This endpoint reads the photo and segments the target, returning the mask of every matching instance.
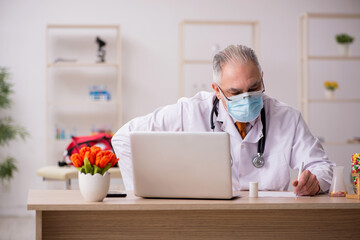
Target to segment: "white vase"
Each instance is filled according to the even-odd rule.
[[[86,201],[94,202],[98,202],[103,201],[103,200],[106,196],[109,190],[110,184],[110,174],[111,173],[107,172],[103,175],[97,173],[93,175],[89,174],[91,173],[86,174],[79,172],[78,177],[80,193]]]
[[[349,51],[350,43],[346,43],[344,44],[338,44],[338,52],[340,56],[349,56]]]
[[[325,95],[326,99],[331,100],[335,98],[335,91],[334,90],[330,90],[326,89],[325,91]]]

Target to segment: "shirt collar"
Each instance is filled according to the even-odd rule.
[[[250,124],[252,128],[254,126],[258,120],[260,116],[260,113],[258,117],[257,117],[253,120],[249,122],[246,123],[249,124]],[[230,114],[229,115],[233,121],[234,124],[237,122]]]

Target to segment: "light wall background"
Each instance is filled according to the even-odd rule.
[[[36,170],[45,165],[46,132],[46,108],[45,29],[47,24],[117,24],[121,26],[122,53],[121,58],[123,89],[123,120],[127,121],[133,118],[150,112],[159,106],[174,103],[178,98],[178,24],[184,20],[219,20],[258,21],[260,25],[260,60],[263,69],[267,93],[296,108],[298,107],[297,77],[298,73],[298,17],[304,12],[337,13],[360,13],[360,1],[355,0],[246,0],[102,0],[0,0],[0,66],[9,67],[14,91],[12,109],[0,113],[12,116],[15,121],[26,128],[32,136],[25,142],[15,141],[8,146],[0,149],[0,156],[11,155],[18,160],[19,170],[9,185],[5,186],[0,185],[0,215],[15,214],[30,214],[26,210],[27,190],[37,188],[46,188],[46,184],[36,174]],[[324,118],[316,120],[321,131],[339,131],[344,130],[350,132],[354,129],[354,136],[360,135],[359,127],[352,122],[348,124],[339,121],[335,127],[329,125],[327,120],[337,114],[329,106],[325,106],[328,115]],[[325,147],[332,159],[341,164],[348,164],[352,153],[360,151],[360,144],[343,147]],[[319,64],[315,68],[318,73],[325,73],[329,71],[329,65]],[[351,105],[352,117],[360,118],[359,105]],[[353,76],[359,76],[359,62],[353,62],[351,69]],[[326,31],[326,26],[314,31],[322,37],[322,30]],[[330,49],[336,46],[333,43],[326,47]],[[359,45],[360,37],[354,42]],[[209,86],[213,79],[207,79]]]

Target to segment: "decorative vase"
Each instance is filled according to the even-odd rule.
[[[350,43],[345,43],[343,44],[338,44],[338,52],[340,56],[349,56],[349,53]]]
[[[86,201],[94,202],[98,202],[103,201],[103,200],[106,196],[109,190],[110,184],[110,173],[106,171],[104,175],[102,175],[98,173],[91,175],[90,173],[86,174],[79,172],[78,177],[80,193]]]
[[[325,89],[325,95],[326,99],[331,100],[335,98],[335,90],[333,90]]]

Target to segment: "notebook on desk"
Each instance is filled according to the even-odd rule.
[[[229,134],[222,132],[196,132],[131,132],[130,137],[133,169],[134,187],[134,193],[136,196],[152,198],[190,198],[213,199],[231,199],[233,196],[232,187],[231,166],[230,143]]]

